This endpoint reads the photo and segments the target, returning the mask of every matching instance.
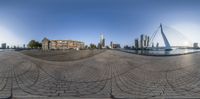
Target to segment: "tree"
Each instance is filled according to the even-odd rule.
[[[90,44],[90,48],[92,49],[96,49],[97,48],[95,44]]]
[[[37,41],[33,40],[31,40],[28,44],[27,46],[30,48],[41,48],[42,46],[42,44]]]
[[[88,49],[88,45],[85,45],[84,49]]]

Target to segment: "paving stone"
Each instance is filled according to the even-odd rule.
[[[9,52],[1,53],[0,62],[0,98],[9,97],[12,93],[15,98],[23,99],[31,98],[42,98],[40,99],[51,98],[64,99],[65,97],[70,98],[108,98],[112,97],[119,98],[177,98],[200,98],[200,64],[200,53],[176,56],[165,57],[143,56],[128,53],[112,50],[108,50],[96,55],[79,60],[71,61],[64,61],[60,62],[43,60],[40,58],[34,58],[23,54],[19,52]]]

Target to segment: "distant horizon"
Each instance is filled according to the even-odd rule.
[[[106,40],[106,45],[109,45],[111,41],[121,44],[121,46],[129,45],[130,46],[134,45],[134,39],[139,37],[142,33],[151,36],[155,31],[161,22],[162,23],[177,30],[188,39],[182,43],[188,44],[188,42],[192,43],[196,42],[200,43],[200,39],[198,36],[200,32],[200,11],[199,13],[200,5],[200,0],[170,0],[166,1],[162,0],[107,0],[96,0],[98,1],[90,0],[41,0],[43,1],[35,0],[1,0],[0,3],[0,44],[5,42],[9,45],[23,46],[23,44],[27,44],[30,40],[34,40],[41,41],[45,37],[50,39],[67,40],[78,40],[84,42],[87,46],[91,43],[95,44],[99,44],[100,34],[103,33]],[[174,42],[178,44],[182,44],[176,38],[172,38],[171,42]],[[170,33],[176,36],[177,34]]]

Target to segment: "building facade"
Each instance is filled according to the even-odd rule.
[[[117,48],[121,48],[120,44],[113,43],[111,40],[110,45],[111,50],[112,49]]]
[[[144,36],[143,33],[140,37],[140,48],[142,48],[143,50],[144,44]]]
[[[113,48],[113,42],[111,40],[110,44],[110,48]]]
[[[105,39],[102,33],[100,36],[100,48],[105,48]]]
[[[142,34],[141,36],[140,34],[140,38],[136,38],[135,41],[135,48],[138,49],[145,49],[149,47],[150,47],[150,37],[146,35]]]
[[[42,41],[42,49],[45,50],[57,50],[72,49],[83,49],[84,47],[84,42],[77,41],[73,40],[50,40],[46,38],[45,37]]]
[[[198,43],[193,43],[193,48],[199,48]]]
[[[120,44],[112,44],[113,48],[121,48]]]
[[[139,47],[139,40],[137,39],[135,39],[135,48],[138,49]]]
[[[141,49],[149,47],[150,39],[150,37],[146,35],[142,34],[140,37],[140,47]]]
[[[6,43],[2,43],[1,47],[2,49],[6,49]]]

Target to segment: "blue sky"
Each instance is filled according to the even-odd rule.
[[[106,39],[106,45],[113,41],[122,45],[131,45],[134,43],[134,39],[141,34],[146,34],[151,35],[156,29],[161,22],[166,25],[174,28],[182,33],[186,36],[193,42],[200,42],[200,38],[198,36],[200,32],[200,10],[200,0],[0,0],[0,43],[5,42],[11,45],[15,44],[16,45],[22,46],[22,44],[27,44],[29,40],[34,39],[40,41],[45,37],[52,39],[68,39],[84,41],[87,44],[93,43],[97,44],[99,41],[100,34],[103,33]]]

